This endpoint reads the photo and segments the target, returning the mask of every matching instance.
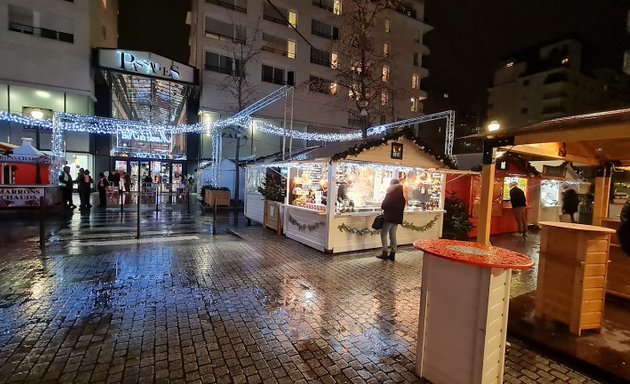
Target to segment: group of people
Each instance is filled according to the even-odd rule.
[[[73,198],[72,196],[74,184],[77,185],[80,201],[80,209],[93,207],[90,203],[90,196],[93,180],[90,175],[90,171],[80,167],[77,177],[74,180],[70,174],[70,166],[64,166],[63,170],[59,176],[59,181],[58,183],[62,193],[64,207],[73,209],[77,207],[73,202]]]

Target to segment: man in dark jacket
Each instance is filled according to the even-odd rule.
[[[73,182],[72,178],[70,174],[70,166],[64,166],[62,171],[59,177],[59,184],[63,199],[64,207],[73,208],[77,208],[73,203],[72,195],[73,187]]]
[[[567,188],[563,193],[562,212],[565,214],[569,214],[571,219],[571,223],[575,223],[574,214],[578,211],[579,201],[579,197],[575,190],[571,188]]]
[[[621,221],[617,234],[619,241],[621,249],[626,253],[626,255],[630,256],[630,198],[629,198],[622,209],[620,216]]]
[[[518,226],[518,230],[522,235],[524,240],[527,236],[527,227],[526,212],[527,204],[525,195],[524,191],[519,188],[517,182],[510,182],[510,199],[514,216],[516,220]]]
[[[377,257],[381,259],[388,259],[394,261],[397,248],[396,233],[398,225],[403,223],[403,213],[406,203],[403,192],[403,188],[398,179],[392,179],[387,191],[386,195],[382,203],[381,208],[383,211],[383,224],[380,232],[382,245],[382,253]],[[390,240],[390,251],[388,255],[387,239],[388,233]]]

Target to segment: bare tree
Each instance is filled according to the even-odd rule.
[[[390,47],[376,39],[375,31],[380,30],[377,23],[383,19],[386,12],[401,5],[403,1],[395,0],[346,0],[341,18],[341,38],[333,41],[330,48],[332,55],[331,65],[334,75],[334,81],[344,94],[340,97],[344,102],[336,101],[339,106],[347,111],[354,121],[361,121],[362,136],[367,138],[367,128],[372,125],[383,116],[390,121],[394,120],[395,112],[393,105],[394,97],[397,90],[391,76],[392,59]],[[345,97],[346,92],[350,97]]]
[[[228,97],[234,101],[232,109],[234,113],[240,112],[257,99],[257,87],[249,81],[249,71],[257,62],[257,58],[261,51],[261,41],[262,32],[260,28],[260,17],[254,25],[244,25],[240,24],[235,20],[231,20],[234,27],[234,36],[231,42],[227,43],[227,48],[230,52],[230,57],[232,61],[232,71],[221,81],[216,84]],[[239,202],[240,188],[240,150],[243,127],[232,126],[223,131],[222,136],[236,139],[235,154],[235,181],[234,186],[235,198],[235,202]]]

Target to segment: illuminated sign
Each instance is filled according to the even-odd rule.
[[[127,132],[119,134],[119,140],[131,140],[151,143],[170,144],[171,142],[171,135],[163,132],[155,133],[128,132]]]
[[[400,143],[395,142],[391,143],[391,148],[390,157],[393,159],[403,160],[403,144],[401,143]]]
[[[147,76],[192,83],[194,83],[194,68],[185,64],[179,63],[165,57],[148,52],[127,50],[107,49],[98,49],[98,66],[126,72],[135,73]]]

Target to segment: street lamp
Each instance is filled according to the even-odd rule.
[[[491,132],[495,132],[499,130],[500,130],[501,126],[499,122],[495,120],[492,120],[488,125],[488,131]]]

